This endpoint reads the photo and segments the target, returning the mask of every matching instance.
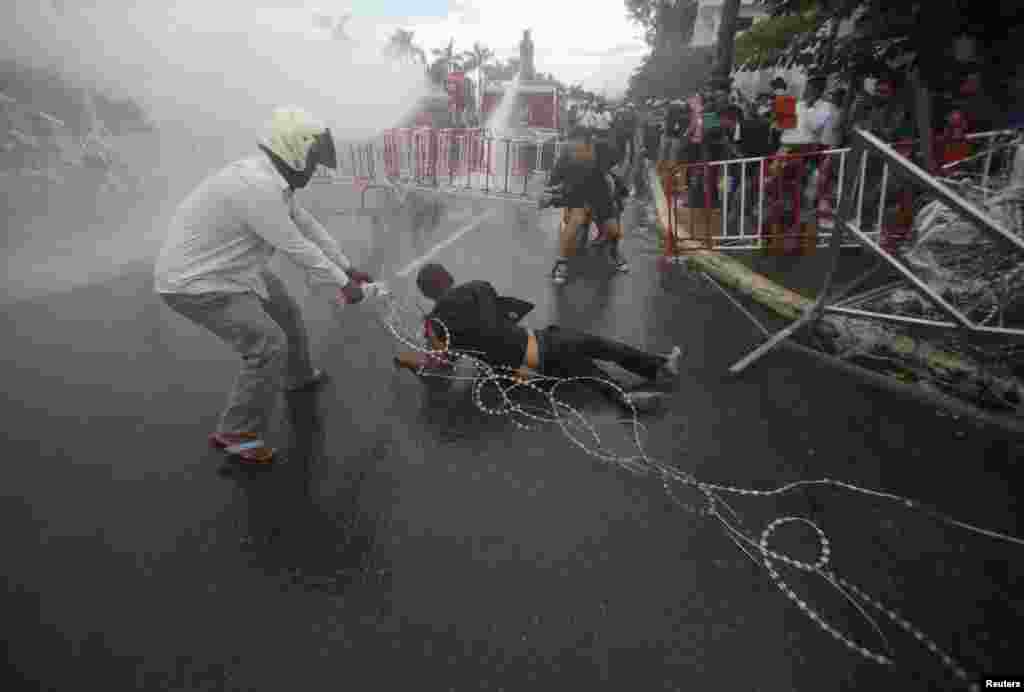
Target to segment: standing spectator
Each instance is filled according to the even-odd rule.
[[[612,130],[612,119],[610,114],[605,106],[601,104],[596,111],[594,119],[594,138],[595,146],[599,160],[606,165],[614,159],[612,152],[611,142]]]
[[[596,118],[591,105],[588,103],[583,106],[582,112],[578,121],[578,125],[580,133],[591,137],[595,132],[596,128]]]
[[[730,105],[721,114],[723,137],[723,147],[726,158],[741,158],[745,156],[742,140],[744,132],[745,120],[743,110],[739,105]]]
[[[634,142],[636,130],[636,114],[630,107],[624,107],[618,112],[613,125],[617,161],[625,160],[632,161],[634,153]]]
[[[687,126],[686,107],[682,101],[676,100],[671,102],[666,110],[664,127],[659,155],[659,160],[678,161],[682,150],[682,138]]]
[[[686,161],[699,161],[702,157],[702,148],[704,140],[704,98],[702,93],[698,92],[688,99],[687,104],[689,108],[689,118],[682,136],[685,138],[686,156]]]
[[[647,167],[646,162],[650,157],[647,147],[650,143],[650,137],[649,132],[652,128],[651,115],[649,111],[634,112],[636,127],[633,139],[634,154],[632,160],[630,186],[631,184],[631,195],[642,194],[646,192],[646,181]],[[657,146],[656,129],[653,145]]]
[[[866,100],[853,122],[875,134],[887,142],[894,142],[900,139],[913,137],[913,126],[905,94],[901,92],[904,85],[903,80],[894,74],[877,79],[874,97]]]
[[[781,146],[781,136],[783,131],[788,128],[787,124],[780,121],[778,114],[780,107],[780,100],[788,96],[788,85],[784,79],[777,77],[771,83],[771,93],[768,99],[771,113],[774,148],[777,149]]]
[[[803,98],[796,104],[796,127],[783,131],[781,138],[783,153],[795,153],[821,143],[821,135],[830,113],[827,109],[822,109],[819,100],[825,89],[827,78],[820,76],[810,78],[805,86]]]
[[[793,190],[802,191],[806,182],[807,164],[814,162],[810,157],[776,159],[769,167],[768,179],[765,183],[767,206],[767,224],[772,237],[768,240],[770,247],[792,249],[786,245],[787,240],[782,234],[794,235],[790,229],[799,228],[802,222],[800,192],[791,195]],[[810,154],[820,149],[821,137],[829,113],[820,107],[819,100],[825,90],[827,78],[821,75],[813,75],[806,83],[802,99],[796,103],[794,127],[782,131],[779,157]]]
[[[1024,128],[1024,66],[1018,65],[1014,73],[1010,78],[1008,82],[1007,104],[1008,126],[1011,129],[1020,129]]]
[[[894,72],[880,76],[876,83],[874,96],[864,101],[853,122],[890,144],[905,142],[913,137],[915,131],[903,78]],[[887,207],[882,228],[890,226],[895,207],[894,202],[902,198],[909,187],[900,176],[888,176],[884,197],[882,191],[884,163],[881,158],[873,156],[868,158],[865,174],[862,213],[868,218],[875,218],[881,204]],[[896,146],[898,152],[909,154],[910,146]]]
[[[967,132],[986,132],[995,130],[1005,126],[1007,120],[999,107],[989,95],[984,87],[981,75],[977,73],[971,73],[961,82],[959,90],[959,97],[954,104],[954,108],[961,111],[967,118]]]
[[[647,113],[643,127],[643,145],[647,159],[652,163],[656,163],[659,157],[659,147],[662,140],[662,126],[656,113],[652,111]]]
[[[841,145],[843,124],[841,107],[845,100],[848,92],[844,89],[837,89],[819,102],[818,108],[823,120],[820,142],[826,148],[836,148]]]
[[[764,117],[759,113],[745,114],[735,106],[732,110],[732,118],[738,122],[739,128],[739,135],[738,148],[743,157],[755,157],[770,156],[776,149],[770,119]]]

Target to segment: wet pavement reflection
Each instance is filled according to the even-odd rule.
[[[238,364],[215,340],[163,308],[152,293],[149,267],[127,267],[113,279],[5,306],[2,376],[8,462],[0,510],[7,540],[5,619],[9,658],[25,681],[41,689],[72,689],[85,680],[103,680],[107,689],[169,689],[680,690],[953,689],[940,667],[908,636],[890,633],[902,664],[894,670],[865,662],[816,626],[712,522],[673,505],[656,482],[587,456],[552,425],[526,432],[475,407],[467,385],[431,389],[390,366],[396,345],[369,304],[334,312],[293,267],[277,262],[283,280],[304,306],[315,360],[333,376],[320,393],[284,397],[271,440],[288,462],[265,472],[224,467],[220,454],[204,446]],[[830,477],[915,497],[973,523],[1019,534],[1019,440],[878,391],[790,352],[777,352],[739,379],[724,370],[757,343],[757,333],[729,303],[688,276],[657,272],[658,241],[640,206],[628,211],[626,248],[634,271],[613,277],[598,257],[581,257],[576,277],[561,291],[549,285],[558,216],[510,203],[417,192],[400,208],[381,205],[349,215],[325,212],[359,206],[356,194],[327,185],[308,201],[354,261],[392,282],[396,293],[413,298],[412,277],[395,274],[468,227],[434,255],[461,280],[487,278],[501,292],[537,303],[526,324],[540,328],[554,321],[660,351],[680,343],[690,350],[678,388],[665,410],[644,418],[648,451],[707,480],[760,489],[799,478]],[[1011,670],[1016,657],[1023,577],[1019,550],[959,532],[891,504],[824,490],[813,492],[813,515],[830,537],[836,570],[902,613],[976,670]],[[878,640],[854,609],[823,584],[789,569],[785,578],[841,630],[870,647]],[[567,395],[624,455],[631,451],[614,404],[582,388]],[[730,499],[755,535],[775,516],[809,513],[808,497],[800,494],[775,501]],[[813,560],[815,538],[796,531],[779,538],[780,548]],[[811,262],[792,269],[794,281],[810,283],[822,267]],[[700,493],[683,490],[683,500],[700,506]]]

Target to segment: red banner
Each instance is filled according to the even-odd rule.
[[[465,73],[459,72],[452,72],[447,76],[446,85],[449,96],[449,110],[455,112],[464,112],[466,105]]]

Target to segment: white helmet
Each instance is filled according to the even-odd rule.
[[[272,118],[267,126],[267,135],[261,142],[263,146],[276,156],[291,169],[299,173],[315,168],[317,164],[337,169],[337,162],[333,139],[326,125],[301,108],[290,106],[275,109]]]

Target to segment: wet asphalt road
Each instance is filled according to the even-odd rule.
[[[336,316],[289,265],[279,271],[306,308],[316,361],[334,375],[324,392],[284,400],[273,440],[288,462],[265,473],[222,473],[220,455],[204,447],[236,370],[235,358],[213,338],[168,310],[152,293],[148,262],[124,265],[117,276],[69,291],[6,304],[2,371],[7,462],[0,511],[6,539],[4,621],[9,666],[26,689],[317,690],[713,690],[958,689],[914,640],[883,623],[900,665],[880,667],[855,655],[804,616],[712,521],[674,507],[656,483],[586,456],[553,427],[526,433],[476,410],[466,395],[432,400],[413,377],[390,369],[395,345],[365,305]],[[538,303],[526,324],[562,323],[661,351],[677,343],[690,349],[677,392],[663,411],[647,417],[649,452],[709,481],[762,489],[801,478],[836,478],[917,498],[967,521],[1020,535],[1020,441],[884,393],[793,353],[775,352],[736,380],[725,369],[758,343],[756,330],[721,295],[677,273],[656,272],[657,241],[638,204],[627,213],[632,274],[611,278],[599,262],[582,262],[576,279],[558,291],[546,280],[555,243],[555,217],[505,202],[413,196],[401,210],[370,194],[373,214],[328,213],[352,208],[354,197],[345,189],[322,187],[308,197],[352,259],[387,278],[473,221],[482,221],[435,255],[461,279],[488,278],[500,291]],[[1022,551],[945,526],[886,502],[820,489],[775,500],[738,497],[730,501],[754,536],[776,515],[811,515],[830,536],[835,570],[912,621],[977,673],[1019,670]],[[783,567],[790,584],[840,630],[874,650],[879,640],[841,597],[805,575]],[[795,529],[780,536],[779,547],[813,562],[816,546],[811,533]],[[592,419],[610,423],[619,414],[595,395],[572,394]],[[796,283],[814,284],[819,268],[811,260],[789,269]],[[606,424],[617,448],[630,453],[625,437]],[[393,281],[397,293],[409,294],[411,282]]]

